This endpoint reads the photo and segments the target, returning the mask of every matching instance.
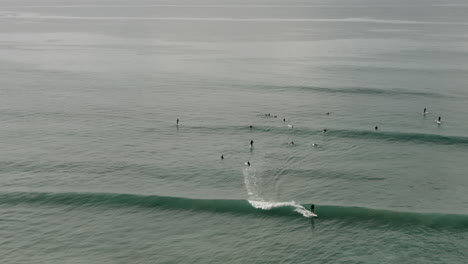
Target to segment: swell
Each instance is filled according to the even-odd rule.
[[[208,211],[212,212],[242,214],[259,214],[282,215],[299,215],[291,209],[277,207],[270,210],[260,210],[254,207],[246,200],[203,199],[195,199],[179,197],[175,197],[151,195],[148,196],[144,195],[109,193],[80,193],[76,192],[62,193],[36,192],[13,192],[9,193],[0,193],[0,204],[15,205],[19,205],[23,204],[30,205],[51,205],[81,207],[87,207],[91,208],[104,206],[121,208],[130,207],[153,208],[159,208],[177,210]]]
[[[279,178],[283,176],[287,176],[289,178],[297,177],[301,177],[309,179],[311,176],[315,179],[337,179],[355,181],[375,181],[386,180],[386,178],[381,176],[380,177],[374,176],[369,176],[361,174],[350,172],[343,172],[331,170],[319,169],[313,168],[315,169],[301,169],[289,168],[279,169],[281,170],[274,169],[265,171],[264,174],[269,175],[275,175],[275,179]]]
[[[468,229],[468,215],[456,214],[424,213],[411,212],[393,211],[389,210],[373,209],[360,207],[328,206],[319,206],[316,210],[317,214],[325,217],[328,219],[335,219],[344,220],[348,222],[372,222],[378,224],[392,226],[423,226],[438,229]]]
[[[229,22],[291,22],[298,22],[341,23],[362,23],[385,24],[400,24],[423,25],[458,25],[463,26],[468,25],[468,23],[461,22],[439,21],[441,22],[409,20],[392,20],[365,18],[297,18],[257,18],[253,17],[249,18],[231,17],[158,17],[114,16],[77,16],[55,15],[44,15],[39,13],[27,12],[13,12],[7,11],[5,12],[1,12],[0,15],[5,18],[24,19],[38,19],[61,20],[134,20],[143,21],[147,20],[162,21],[206,21]]]
[[[240,215],[253,215],[295,217],[304,217],[295,210],[294,202],[286,202],[266,204],[260,207],[249,201],[243,200],[201,199],[195,199],[152,195],[148,196],[129,194],[95,193],[50,193],[28,192],[0,193],[0,204],[7,205],[51,205],[92,208],[99,207],[113,207],[122,208],[129,207],[152,208],[161,208],[171,210],[179,210],[202,211]],[[345,223],[360,224],[372,224],[392,226],[422,226],[439,229],[468,229],[468,215],[431,213],[404,212],[356,207],[317,205],[315,211],[319,216],[319,221],[336,220]],[[308,203],[303,206],[309,207]]]
[[[300,90],[318,92],[322,93],[337,94],[346,94],[367,95],[390,96],[419,96],[440,98],[441,97],[447,97],[439,93],[412,91],[408,90],[399,88],[389,89],[383,89],[368,87],[331,87],[309,86],[255,86],[258,88],[272,89],[287,90]]]
[[[254,133],[258,132],[290,135],[303,136],[320,135],[345,138],[362,139],[371,139],[395,142],[406,142],[423,144],[454,145],[468,145],[468,137],[431,134],[406,132],[389,132],[369,130],[355,130],[329,129],[325,134],[320,130],[316,130],[306,127],[302,127],[298,126],[290,130],[284,123],[282,126],[261,126],[255,125],[250,129],[248,125],[244,126],[214,127],[186,127],[189,129],[196,131],[216,133],[231,133],[236,134],[248,131]]]
[[[326,133],[333,136],[348,138],[365,139],[375,139],[396,142],[428,143],[434,144],[447,145],[468,145],[468,137],[452,136],[447,136],[431,134],[416,133],[394,132],[390,132],[357,130],[331,130]]]

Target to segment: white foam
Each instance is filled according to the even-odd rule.
[[[270,210],[274,208],[285,207],[293,207],[295,212],[297,212],[301,214],[305,217],[317,217],[317,215],[306,209],[301,205],[295,202],[296,201],[284,202],[263,201],[255,200],[248,200],[248,201],[253,207],[264,210]]]
[[[274,208],[291,206],[294,207],[296,206],[295,202],[272,202],[264,201],[248,200],[251,205],[256,208],[265,210],[269,210]]]
[[[249,196],[248,202],[254,207],[258,209],[266,210],[270,210],[274,208],[285,207],[293,207],[295,212],[297,212],[308,218],[311,217],[317,217],[317,215],[306,209],[301,205],[294,201],[286,202],[267,201],[262,197],[261,197],[257,183],[256,173],[255,169],[251,168],[245,168],[243,171],[244,177],[244,181],[247,192]]]

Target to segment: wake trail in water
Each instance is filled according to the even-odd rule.
[[[243,170],[244,179],[244,183],[247,191],[248,197],[248,202],[255,208],[263,210],[270,210],[275,208],[290,207],[294,209],[294,211],[308,218],[318,216],[313,213],[294,201],[285,202],[269,201],[264,199],[261,195],[261,193],[258,187],[258,181],[256,175],[256,170],[252,167],[248,167]]]

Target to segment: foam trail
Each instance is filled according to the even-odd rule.
[[[262,201],[248,200],[248,201],[253,207],[264,210],[269,210],[274,208],[285,207],[293,207],[295,212],[297,212],[301,214],[305,217],[316,217],[317,215],[306,209],[301,205],[295,202],[296,201],[286,202],[274,202]]]
[[[313,213],[294,201],[287,202],[283,202],[267,201],[261,196],[257,185],[256,170],[250,167],[243,170],[245,187],[246,187],[248,195],[249,195],[248,202],[255,208],[263,210],[270,210],[276,208],[286,207],[290,207],[294,208],[294,211],[308,218],[318,216]]]

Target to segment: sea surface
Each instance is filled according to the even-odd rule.
[[[468,2],[459,0],[436,1],[432,0],[309,0],[219,0],[83,0],[0,0],[0,263],[408,263],[468,263]],[[318,217],[310,218],[311,203]]]

